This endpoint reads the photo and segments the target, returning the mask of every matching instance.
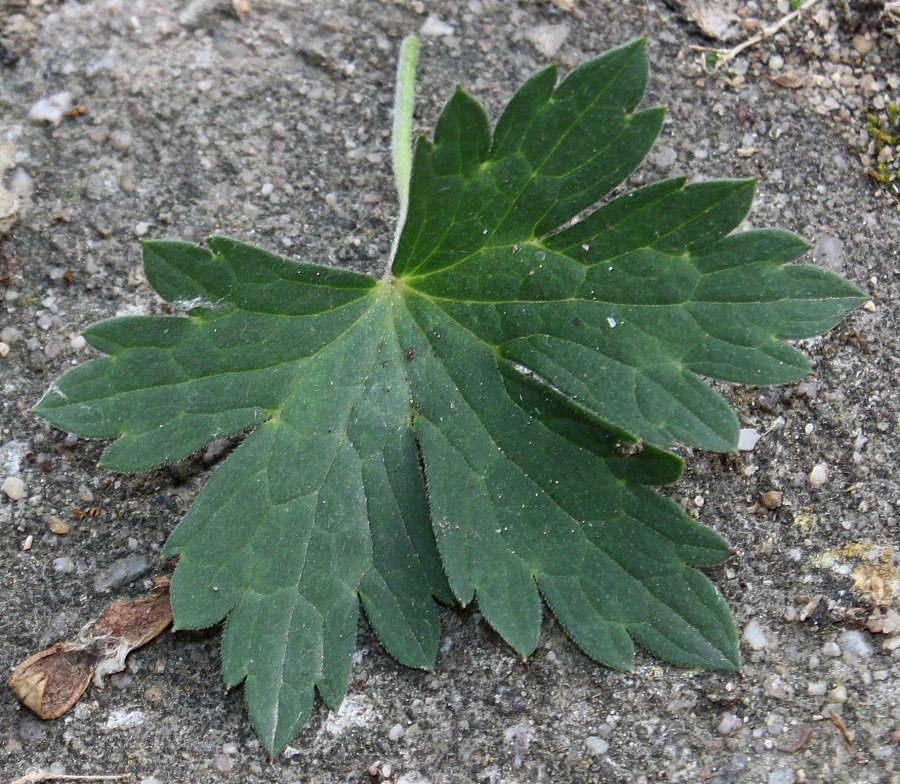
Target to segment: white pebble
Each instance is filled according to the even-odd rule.
[[[569,25],[565,24],[558,25],[540,24],[525,31],[525,37],[544,57],[551,58],[555,56],[568,36],[570,31]]]
[[[768,784],[795,784],[796,780],[796,773],[791,769],[787,768],[783,768],[774,771],[769,775]]]
[[[753,650],[761,650],[767,648],[770,644],[761,625],[757,620],[753,619],[745,626],[742,637],[743,641]]]
[[[70,557],[65,556],[56,558],[52,562],[52,566],[55,572],[56,571],[64,574],[71,573],[75,570],[75,565],[73,561]]]
[[[873,649],[864,632],[852,630],[843,632],[839,638],[839,643],[845,659],[852,660],[863,658],[868,658],[873,654]]]
[[[388,735],[388,739],[393,742],[399,741],[405,734],[405,729],[401,723],[397,723],[390,729]]]
[[[754,428],[745,428],[740,430],[739,435],[738,450],[743,451],[752,451],[761,437],[761,434]]]
[[[849,697],[846,687],[842,684],[839,684],[827,693],[828,698],[834,702],[839,703],[846,703]]]
[[[72,349],[77,351],[83,349],[86,344],[86,339],[80,335],[76,335],[71,338],[70,343]]]
[[[821,649],[823,654],[828,657],[835,658],[840,657],[842,652],[840,647],[836,642],[831,641],[824,644]]]
[[[420,28],[419,33],[422,37],[440,37],[453,35],[455,28],[451,25],[445,22],[435,15],[430,14]]]
[[[0,486],[0,490],[10,499],[14,501],[18,501],[22,499],[24,495],[25,485],[21,478],[13,476],[7,476]]]
[[[150,228],[151,224],[147,222],[138,222],[134,228],[135,235],[139,237],[146,235]]]
[[[130,729],[144,724],[145,714],[141,711],[136,710],[130,711],[126,709],[119,709],[110,714],[105,725],[106,729]]]
[[[12,344],[21,339],[22,337],[21,331],[14,327],[5,327],[0,330],[0,340],[8,344]]]
[[[121,151],[127,150],[130,146],[132,144],[133,138],[132,134],[126,130],[114,130],[110,136],[110,145],[114,148]]]
[[[10,347],[5,343],[0,341],[0,357],[4,358],[9,355]]]
[[[812,696],[824,696],[827,690],[827,685],[825,681],[809,682],[807,688],[808,694]]]
[[[30,198],[34,189],[34,182],[31,176],[27,172],[22,169],[15,169],[11,174],[8,188],[9,192],[20,199],[24,200]]]
[[[725,736],[729,735],[742,725],[741,719],[731,712],[725,712],[722,716],[716,731]]]
[[[883,649],[891,653],[900,650],[900,635],[892,636],[887,638],[882,645]]]
[[[58,127],[67,112],[71,111],[74,107],[71,92],[60,92],[49,97],[40,99],[30,109],[27,116],[29,120],[35,123],[46,122]]]
[[[605,740],[596,736],[590,736],[585,741],[585,747],[591,754],[598,755],[606,754],[609,748],[609,743]]]
[[[431,784],[431,780],[427,778],[417,771],[412,771],[402,775],[397,780],[397,784]],[[384,771],[384,766],[382,769],[382,774]],[[386,767],[390,769],[390,765]]]
[[[817,488],[825,484],[829,478],[829,473],[828,466],[823,463],[817,463],[810,472],[808,479],[811,487]]]

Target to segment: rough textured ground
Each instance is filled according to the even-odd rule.
[[[362,627],[352,689],[338,717],[320,708],[283,758],[268,763],[245,718],[240,693],[224,693],[219,677],[217,632],[166,634],[131,656],[130,669],[57,721],[40,722],[0,691],[0,781],[13,780],[31,766],[75,774],[129,774],[145,784],[192,782],[400,782],[404,784],[550,782],[879,782],[900,781],[900,639],[864,629],[872,600],[851,578],[880,576],[897,593],[898,533],[898,216],[896,200],[864,173],[876,154],[865,129],[865,109],[884,115],[900,84],[897,45],[861,4],[819,3],[817,13],[735,60],[730,74],[704,75],[689,45],[709,45],[673,8],[660,2],[577,2],[571,14],[552,4],[490,0],[416,2],[252,0],[242,21],[228,3],[131,0],[0,1],[0,139],[17,145],[12,184],[26,198],[20,221],[0,247],[0,341],[0,476],[24,480],[23,499],[0,498],[0,662],[4,668],[78,629],[111,599],[93,586],[101,570],[129,554],[149,558],[155,574],[171,568],[154,556],[218,457],[211,453],[145,476],[117,476],[94,468],[101,446],[54,431],[26,411],[54,377],[92,354],[75,336],[87,323],[118,313],[149,313],[160,307],[140,271],[138,236],[194,239],[219,231],[301,258],[373,271],[389,251],[394,207],[387,152],[394,59],[400,36],[425,26],[417,121],[426,131],[457,80],[497,111],[527,73],[551,59],[566,67],[637,35],[648,35],[653,71],[649,100],[671,107],[662,137],[633,184],[675,174],[760,177],[751,223],[798,230],[816,245],[810,259],[837,270],[865,289],[872,301],[824,338],[805,342],[816,372],[808,381],[780,389],[737,389],[729,393],[745,426],[763,434],[755,449],[735,459],[696,452],[671,496],[734,543],[738,555],[711,573],[748,635],[743,676],[679,670],[643,656],[633,674],[612,673],[585,659],[548,618],[538,653],[523,665],[473,611],[443,611],[445,640],[434,675],[398,667]],[[54,127],[25,118],[35,101],[66,90],[83,109]],[[773,21],[789,3],[741,3],[749,17]],[[781,491],[784,505],[772,511],[757,505],[759,493]],[[138,595],[147,589],[148,574],[111,595]],[[827,480],[815,487],[808,477],[816,464],[827,465]],[[70,524],[66,535],[49,532],[53,516]]]

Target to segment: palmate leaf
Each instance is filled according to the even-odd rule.
[[[440,630],[435,602],[477,602],[486,619],[522,657],[534,651],[540,630],[542,598],[585,653],[611,668],[631,668],[634,640],[659,657],[684,666],[734,669],[739,663],[731,616],[713,585],[694,567],[716,564],[730,552],[724,540],[647,487],[676,480],[682,462],[663,448],[678,440],[704,449],[734,450],[738,427],[732,411],[701,377],[755,384],[785,383],[809,372],[805,359],[782,340],[819,335],[861,301],[859,290],[823,269],[791,264],[808,246],[788,231],[756,230],[728,236],[750,208],[753,182],[667,180],[620,196],[569,226],[637,167],[660,130],[662,110],[635,111],[648,78],[644,44],[639,40],[591,59],[558,84],[553,67],[537,72],[511,99],[492,133],[481,105],[459,88],[441,113],[432,142],[420,139],[416,147],[406,220],[385,279],[288,260],[227,238],[212,237],[208,248],[169,240],[144,243],[145,268],[152,287],[189,316],[116,318],[90,326],[84,334],[106,357],[70,370],[34,409],[59,427],[85,436],[117,439],[105,450],[101,465],[131,472],[178,460],[213,439],[259,426],[216,471],[165,547],[179,558],[171,594],[178,628],[201,628],[225,620],[222,669],[228,686],[243,682],[251,720],[269,752],[276,753],[294,736],[310,709],[315,691],[336,708],[347,686],[360,604],[385,648],[402,663],[429,669],[434,663]]]

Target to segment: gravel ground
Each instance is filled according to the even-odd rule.
[[[139,595],[171,565],[156,560],[161,545],[227,444],[158,472],[126,477],[94,468],[102,446],[55,431],[27,412],[53,377],[93,355],[77,331],[103,316],[161,310],[140,269],[138,237],[198,239],[219,231],[301,258],[374,272],[389,252],[395,208],[387,155],[395,53],[402,34],[422,32],[417,124],[430,131],[442,101],[459,80],[496,113],[527,73],[551,60],[565,68],[636,35],[648,35],[653,73],[648,102],[670,106],[662,136],[632,185],[676,174],[761,178],[749,225],[789,227],[813,241],[812,261],[836,270],[866,290],[871,300],[825,337],[803,342],[816,374],[790,387],[727,391],[745,427],[761,435],[754,448],[734,456],[688,453],[686,475],[668,494],[734,543],[736,556],[711,574],[734,611],[742,633],[743,675],[684,671],[640,655],[634,674],[612,673],[585,659],[548,617],[538,652],[524,665],[474,611],[444,610],[444,640],[435,674],[412,671],[396,665],[362,627],[351,692],[338,716],[320,707],[283,757],[268,763],[245,718],[240,692],[224,693],[218,671],[218,632],[167,634],[131,656],[129,667],[59,720],[41,723],[4,691],[0,696],[0,782],[16,779],[32,766],[62,774],[127,774],[142,784],[248,782],[446,784],[464,782],[694,782],[698,783],[900,782],[900,635],[871,632],[873,603],[898,594],[897,506],[898,216],[893,145],[873,135],[867,110],[887,137],[900,82],[897,37],[878,23],[879,3],[820,2],[801,19],[714,73],[706,73],[693,46],[722,46],[701,37],[674,2],[580,2],[307,0],[151,2],[144,0],[0,0],[0,141],[16,145],[8,185],[23,201],[19,222],[0,246],[0,482],[0,524],[4,589],[0,602],[0,662],[8,669],[37,649],[73,633],[114,597]],[[786,2],[740,3],[737,41],[791,10]],[[103,570],[129,557],[120,588]]]

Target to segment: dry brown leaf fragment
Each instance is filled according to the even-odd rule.
[[[782,87],[792,89],[797,89],[804,86],[802,79],[795,74],[790,72],[786,72],[773,77],[769,77],[771,82]]]
[[[81,629],[76,638],[55,644],[25,659],[7,679],[8,686],[23,704],[44,720],[57,718],[70,709],[81,697],[92,678],[100,685],[104,676],[124,669],[125,658],[130,651],[147,643],[164,630],[172,621],[168,578],[159,578],[156,582],[157,591],[154,595],[131,600],[117,600],[106,607],[99,617]]]
[[[854,569],[851,576],[855,590],[861,593],[869,595],[873,604],[877,607],[890,605],[892,592],[889,582],[874,568],[866,564],[859,564]]]
[[[798,731],[794,740],[786,745],[779,747],[779,751],[786,753],[795,753],[804,747],[812,735],[812,729],[804,725],[800,725]]]

